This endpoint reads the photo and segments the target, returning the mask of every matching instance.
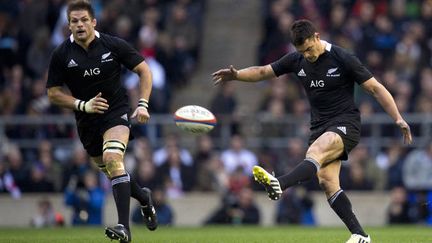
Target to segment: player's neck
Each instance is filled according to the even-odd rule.
[[[320,48],[321,46],[320,51],[319,55],[325,54],[323,53],[325,52],[327,43],[324,41],[320,41]]]
[[[88,50],[90,44],[95,38],[95,33],[93,32],[85,41],[81,41],[75,40],[75,42],[83,48],[83,49]]]

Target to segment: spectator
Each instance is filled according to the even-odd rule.
[[[200,191],[215,191],[224,194],[229,190],[230,177],[224,168],[223,163],[220,158],[219,154],[213,154],[209,159],[200,166],[198,171],[196,174],[197,176],[196,181],[196,189]]]
[[[20,189],[16,184],[12,174],[8,171],[5,162],[4,162],[0,160],[0,193],[5,192],[9,192],[12,198],[15,199],[20,199],[21,197],[21,191]]]
[[[145,137],[140,137],[135,139],[130,142],[130,145],[132,149],[131,153],[126,153],[125,156],[125,165],[127,170],[130,171],[134,171],[138,165],[140,163],[137,161],[152,161],[153,159],[153,149],[151,145],[149,140]]]
[[[423,149],[417,149],[410,152],[407,156],[404,163],[403,168],[403,178],[404,184],[408,190],[427,190],[432,188],[432,141],[429,141]]]
[[[184,5],[178,3],[174,3],[168,13],[166,23],[166,31],[167,33],[173,41],[174,53],[173,51],[175,64],[177,64],[173,74],[175,78],[173,85],[179,87],[186,85],[195,64],[195,60],[194,53],[196,53],[198,46],[198,32],[196,27],[192,21],[186,8]]]
[[[30,174],[30,175],[27,181],[26,179],[26,184],[24,184],[22,188],[23,192],[54,192],[54,186],[53,182],[48,179],[47,176],[47,172],[43,167],[42,165],[35,164],[31,167]]]
[[[33,227],[38,228],[48,227],[59,226],[63,226],[64,224],[64,216],[59,213],[55,211],[50,200],[47,198],[42,198],[44,199],[39,200],[37,204],[38,208],[37,207],[38,212],[34,215],[32,217],[30,221],[30,225]]]
[[[233,83],[228,83],[221,86],[217,91],[216,95],[211,99],[210,104],[210,109],[218,119],[219,124],[223,125],[226,124],[230,124],[230,134],[237,134],[239,131],[239,127],[240,125],[239,120],[240,118],[238,110],[238,100],[236,96],[236,87]],[[220,126],[216,126],[212,134],[216,135],[217,134],[221,134]]]
[[[62,176],[63,178],[62,188],[64,189],[71,182],[69,182],[73,177],[77,178],[77,180],[78,186],[82,187],[83,185],[83,178],[85,173],[91,169],[91,167],[88,156],[87,156],[86,152],[82,146],[78,144],[75,144],[73,149],[73,153],[69,161],[64,165],[63,170]]]
[[[379,153],[376,159],[377,167],[381,170],[385,171],[386,177],[387,176],[385,189],[391,190],[395,187],[402,187],[404,186],[402,174],[402,170],[404,161],[404,155],[405,151],[398,141],[391,141],[389,147],[383,152]]]
[[[180,147],[179,142],[179,138],[177,135],[173,134],[168,134],[165,138],[165,144],[160,148],[155,151],[153,155],[153,159],[156,166],[159,167],[164,164],[167,160],[169,155],[170,150],[174,149],[178,149],[180,154],[181,161],[184,165],[189,166],[193,166],[193,159],[191,153],[187,150],[183,148]]]
[[[196,147],[197,147],[193,157],[195,170],[196,169],[200,170],[200,167],[204,166],[204,165],[212,156],[215,152],[213,141],[210,136],[209,136],[205,134],[204,135],[198,136],[196,140]]]
[[[239,135],[233,135],[231,138],[230,147],[222,152],[221,157],[225,169],[229,174],[233,173],[240,167],[243,174],[246,175],[250,175],[250,171],[252,171],[252,167],[258,164],[257,158],[255,154],[251,151],[245,148],[244,143],[243,137]]]
[[[406,224],[414,222],[416,220],[412,217],[415,215],[414,208],[409,204],[406,190],[402,187],[394,187],[390,193],[390,203],[388,207],[387,214],[387,224]]]
[[[362,191],[371,190],[373,189],[373,185],[372,183],[366,175],[365,170],[363,166],[360,162],[356,161],[350,161],[350,163],[348,167],[349,171],[348,181],[347,182],[342,184],[342,187],[346,190],[358,190]]]
[[[96,172],[92,171],[87,171],[83,176],[83,185],[82,187],[78,185],[78,177],[74,176],[70,179],[65,191],[65,204],[73,208],[72,223],[74,225],[101,225],[103,221],[103,210],[105,202],[105,194],[101,187],[98,185],[98,181],[97,177]]]
[[[371,156],[365,143],[361,143],[351,152],[349,160],[350,160],[350,164],[356,163],[363,168],[365,181],[370,183],[371,189],[376,190],[384,190],[386,185],[386,171],[379,168],[376,163]],[[364,184],[362,188],[366,187]],[[354,170],[354,168],[351,169]],[[351,178],[354,179],[354,177]]]
[[[137,166],[133,171],[132,175],[140,186],[145,186],[151,189],[154,189],[162,185],[161,179],[159,177],[161,176],[157,174],[157,169],[153,162],[149,160],[143,158],[139,158],[138,160],[137,158]]]
[[[280,202],[279,202],[277,206],[276,219],[276,223],[281,224],[293,224],[314,225],[315,221],[314,216],[312,211],[313,205],[313,200],[308,196],[308,192],[302,187],[298,187],[296,188],[290,188],[284,192]]]
[[[182,195],[183,193],[191,190],[194,184],[195,180],[195,174],[192,167],[183,162],[181,157],[181,153],[178,147],[172,147],[166,152],[168,152],[166,161],[156,170],[158,170],[157,175],[164,179],[164,185],[167,190],[169,196],[177,197]]]
[[[29,174],[30,176],[30,171],[29,167],[25,164],[23,160],[21,151],[19,149],[16,145],[10,145],[6,154],[6,162],[8,166],[10,174],[12,175],[14,179],[16,184],[19,188],[23,188],[24,186],[28,184]]]
[[[252,190],[248,187],[244,187],[237,195],[233,194],[228,194],[223,198],[221,207],[211,214],[204,224],[232,224],[236,225],[243,224],[259,224],[260,220],[260,211],[254,201],[254,194]]]
[[[38,157],[33,163],[41,167],[46,173],[45,177],[47,181],[53,184],[54,191],[59,192],[62,188],[62,183],[61,172],[62,174],[60,163],[54,159],[53,154],[53,150],[51,142],[44,140],[39,143],[38,153]]]
[[[47,69],[49,62],[51,53],[54,49],[49,40],[50,36],[50,32],[46,26],[45,27],[38,29],[36,33],[35,32],[35,37],[32,43],[29,48],[26,58],[26,63],[29,68],[31,72],[31,76],[35,78],[39,78],[43,77]]]

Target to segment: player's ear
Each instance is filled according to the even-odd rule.
[[[95,27],[97,25],[97,21],[96,18],[93,18],[92,22],[92,26]]]
[[[315,31],[314,35],[317,40],[320,40],[320,33],[316,32]]]

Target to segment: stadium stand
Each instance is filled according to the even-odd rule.
[[[299,85],[289,75],[252,88],[238,85],[209,91],[211,71],[233,62],[243,66],[250,64],[267,64],[293,49],[287,29],[296,18],[307,18],[317,23],[321,30],[322,39],[352,50],[390,91],[412,127],[415,142],[411,147],[400,146],[399,131],[371,98],[358,89],[356,98],[363,117],[362,142],[351,154],[349,163],[344,163],[341,176],[342,186],[348,190],[381,193],[390,205],[403,203],[418,214],[409,218],[389,212],[389,222],[432,223],[432,208],[426,203],[432,192],[430,177],[432,173],[432,147],[429,142],[432,132],[432,0],[406,1],[366,1],[360,0],[328,1],[252,0],[244,12],[225,8],[233,1],[177,0],[94,0],[99,31],[122,37],[134,45],[147,60],[154,74],[154,86],[150,109],[152,120],[149,125],[132,127],[136,138],[132,143],[126,157],[127,168],[138,176],[139,181],[153,188],[162,188],[170,200],[186,197],[187,193],[216,192],[221,195],[231,192],[230,185],[238,180],[238,173],[225,170],[220,154],[227,149],[232,136],[240,133],[244,138],[245,146],[253,151],[262,166],[280,174],[294,165],[305,149],[304,141],[308,133],[308,105]],[[0,1],[0,197],[29,198],[29,192],[61,194],[76,175],[81,184],[86,171],[95,170],[82,148],[76,145],[76,133],[71,111],[60,109],[49,104],[45,89],[47,67],[52,50],[69,36],[65,11],[65,0],[44,0],[40,1]],[[171,113],[182,101],[199,102],[213,107],[221,124],[209,136],[212,144],[210,151],[199,151],[201,140],[182,135],[173,127]],[[316,182],[310,182],[292,192],[303,204],[298,207],[310,208],[318,198],[302,200],[301,192],[317,190]],[[124,83],[129,92],[132,104],[137,103],[137,79],[132,75],[125,75]],[[172,165],[183,164],[184,177],[179,181],[168,176]],[[169,146],[167,157],[156,163],[156,151]],[[99,184],[106,192],[110,188],[107,181],[100,175]],[[304,223],[299,216],[293,223]],[[256,190],[253,181],[246,183]],[[264,222],[276,221],[277,216]],[[223,106],[217,103],[224,98]],[[318,207],[314,213],[321,215]],[[387,223],[383,220],[372,224]],[[418,182],[412,178],[424,178]]]

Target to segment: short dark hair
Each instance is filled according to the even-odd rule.
[[[72,0],[68,2],[67,13],[67,17],[69,22],[70,20],[70,14],[72,11],[76,11],[83,10],[87,11],[92,19],[94,18],[95,14],[94,15],[94,10],[91,4],[88,0]]]
[[[293,43],[295,46],[299,46],[303,44],[304,44],[305,40],[313,36],[317,31],[316,27],[315,26],[312,22],[308,20],[302,19],[303,20],[298,20],[293,23],[291,27],[291,35]]]

